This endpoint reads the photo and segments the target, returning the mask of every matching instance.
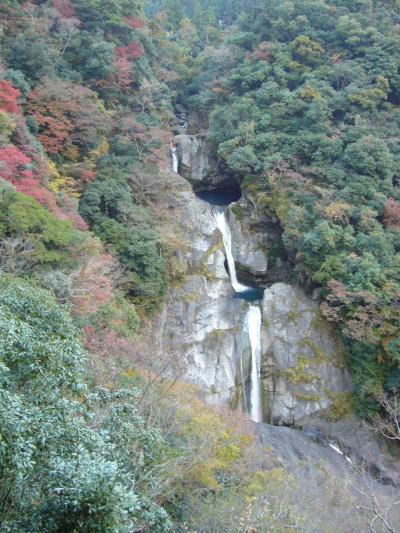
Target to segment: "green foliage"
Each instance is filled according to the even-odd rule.
[[[205,102],[209,105],[210,134],[220,158],[244,187],[256,193],[258,201],[277,216],[284,230],[283,239],[300,279],[322,286],[322,295],[329,300],[322,310],[330,320],[338,322],[349,341],[354,381],[363,385],[362,390],[356,384],[357,392],[366,406],[368,394],[374,396],[377,386],[385,387],[398,372],[398,340],[400,336],[400,316],[396,299],[400,289],[400,280],[397,271],[399,248],[398,228],[394,229],[389,212],[400,198],[398,179],[400,168],[400,149],[395,139],[400,135],[399,78],[395,65],[400,61],[400,49],[396,35],[399,12],[387,4],[363,2],[357,4],[322,0],[283,2],[273,0],[267,4],[255,1],[241,17],[228,41],[236,46],[233,64],[229,69],[221,65],[211,85],[205,74],[198,78],[199,94],[190,96],[191,104],[204,108],[204,88],[214,93],[214,98]],[[331,290],[333,280],[343,283],[343,294]]]
[[[33,288],[16,279],[1,276],[0,281],[0,481],[1,522],[3,531],[55,532],[60,531],[127,531],[141,527],[149,527],[156,532],[169,531],[169,523],[166,513],[145,497],[133,491],[135,472],[154,464],[162,447],[161,436],[154,430],[149,430],[135,411],[136,392],[132,391],[119,391],[115,393],[100,391],[88,395],[82,380],[85,357],[68,311],[56,305],[50,293]]]
[[[94,182],[88,186],[81,200],[80,207],[81,214],[91,226],[96,234],[116,252],[122,263],[132,274],[132,288],[133,294],[146,298],[159,298],[164,290],[164,281],[163,277],[164,265],[157,234],[154,230],[150,214],[145,208],[135,203],[123,172],[116,167],[109,169],[111,175],[101,176]]]
[[[115,293],[113,299],[108,302],[99,308],[94,317],[90,320],[94,323],[96,328],[105,329],[111,327],[120,336],[124,338],[128,337],[138,331],[139,323],[139,319],[134,306],[125,299],[122,294]]]
[[[105,79],[114,74],[115,70],[114,63],[114,46],[112,43],[105,41],[101,34],[93,34],[86,32],[81,32],[76,38],[70,47],[66,50],[66,60],[77,68],[83,77],[88,80],[95,79]]]
[[[54,72],[54,66],[56,62],[56,58],[55,51],[48,48],[43,40],[38,40],[35,33],[27,31],[19,34],[13,38],[12,46],[7,47],[6,52],[8,63],[12,66],[13,70],[21,71],[26,78],[35,82],[44,76],[51,76]]]
[[[83,23],[85,29],[92,30],[94,29],[99,30],[112,31],[118,29],[119,26],[122,25],[123,17],[128,16],[140,16],[142,12],[142,0],[71,0],[79,18]]]
[[[57,306],[49,293],[33,289],[29,286],[14,280],[6,276],[0,276],[1,331],[0,350],[3,364],[8,368],[8,372],[2,375],[11,390],[31,390],[41,394],[51,395],[63,387],[69,388],[76,387],[84,365],[84,356],[78,341],[75,329],[69,316],[62,308]]]
[[[38,264],[55,264],[66,258],[70,246],[75,238],[76,233],[71,222],[59,220],[47,210],[39,205],[34,199],[23,194],[9,191],[0,193],[0,238],[22,236],[32,247],[29,259],[31,265]]]
[[[188,17],[193,20],[197,27],[201,27],[207,18],[210,19],[210,14],[215,23],[220,19],[226,25],[231,24],[241,13],[245,11],[249,4],[243,0],[205,0],[201,2],[198,0],[179,0],[179,2],[166,0],[155,0],[147,3],[145,9],[148,14],[153,16],[158,13],[165,10],[168,14],[172,7],[176,7],[179,13],[183,13]]]

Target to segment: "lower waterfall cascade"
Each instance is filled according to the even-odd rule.
[[[262,422],[261,393],[260,384],[261,349],[261,338],[260,334],[261,330],[261,311],[259,305],[251,304],[245,318],[251,349],[251,376],[250,399],[249,413],[252,420],[257,423]]]
[[[172,164],[172,168],[173,172],[178,173],[179,162],[178,157],[177,151],[177,147],[175,146],[171,143],[171,152]]]

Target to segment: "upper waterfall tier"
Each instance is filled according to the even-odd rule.
[[[234,259],[232,252],[232,239],[230,230],[225,214],[223,210],[215,210],[214,213],[218,229],[220,230],[223,237],[224,246],[225,248],[231,282],[233,288],[237,293],[241,293],[249,290],[251,288],[239,283],[237,279],[236,269]]]
[[[219,209],[214,208],[212,212],[216,221],[217,226],[223,236],[223,240],[226,256],[231,283],[237,297],[250,301],[262,300],[263,294],[263,289],[253,287],[242,284],[238,282],[235,262],[233,254],[232,239],[232,235],[224,209],[219,208]]]

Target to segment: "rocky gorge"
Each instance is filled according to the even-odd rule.
[[[263,420],[288,425],[296,423],[319,411],[326,411],[335,403],[336,397],[348,392],[352,384],[340,358],[342,347],[331,331],[330,325],[319,315],[318,304],[298,287],[290,284],[290,264],[277,256],[280,234],[274,222],[252,208],[252,198],[244,196],[235,202],[230,202],[230,191],[234,188],[224,176],[219,180],[215,173],[216,167],[204,136],[191,136],[183,134],[176,137],[180,173],[189,183],[189,187],[182,183],[181,206],[185,211],[183,231],[190,273],[183,286],[175,289],[168,305],[171,332],[181,332],[179,346],[187,347],[188,378],[200,387],[203,393],[210,401],[243,407],[248,377],[251,373],[248,339],[243,333],[243,319],[249,304],[238,296],[232,288],[226,263],[226,252],[221,232],[215,217],[217,199],[212,199],[213,192],[227,188],[227,205],[222,208],[229,228],[236,273],[240,283],[261,289],[259,303],[262,313],[261,336],[261,348]]]
[[[171,156],[174,170],[178,172],[179,190],[170,207],[176,212],[182,244],[180,261],[187,266],[183,281],[170,290],[167,300],[156,322],[158,346],[184,360],[186,380],[198,387],[202,397],[209,403],[247,411],[254,421],[264,423],[259,431],[263,442],[276,447],[279,430],[276,426],[286,426],[293,438],[285,438],[277,448],[291,462],[299,455],[295,450],[299,442],[312,442],[315,450],[320,450],[320,459],[327,460],[353,457],[390,483],[398,483],[400,472],[384,443],[366,425],[351,414],[351,378],[345,364],[344,347],[331,326],[320,314],[318,297],[293,282],[290,260],[284,255],[279,224],[259,208],[251,195],[238,193],[236,185],[229,176],[219,175],[216,159],[211,155],[209,143],[205,134],[190,135],[182,133],[174,138]],[[216,212],[223,213],[228,227],[235,272],[239,285],[256,291],[247,299],[232,286],[232,265],[228,266],[227,249]],[[260,310],[259,351],[259,368],[255,369],[248,319],[249,310],[256,307]],[[254,414],[254,375],[258,376],[259,420]],[[306,454],[306,443],[300,455]],[[344,468],[350,468],[350,459]]]

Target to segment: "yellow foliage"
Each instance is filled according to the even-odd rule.
[[[322,210],[325,217],[332,221],[337,221],[347,223],[348,221],[349,214],[351,210],[351,206],[344,202],[334,202]]]
[[[334,52],[331,56],[331,61],[334,63],[338,63],[342,61],[342,54],[338,52]]]
[[[50,181],[49,185],[49,189],[55,193],[64,192],[69,196],[75,198],[79,198],[80,193],[77,189],[77,181],[73,178],[69,176],[64,176],[58,173],[57,172],[57,176]]]
[[[186,384],[183,388],[179,387],[175,390],[179,395],[184,394],[184,403],[179,402],[181,406],[177,414],[182,423],[181,430],[187,448],[192,449],[197,463],[189,469],[185,481],[210,490],[221,488],[218,479],[218,473],[234,471],[241,463],[244,451],[252,442],[251,436],[244,434],[221,413],[217,410],[207,406],[199,399],[187,393]]]
[[[250,499],[260,494],[264,494],[267,492],[270,494],[276,491],[278,491],[287,486],[294,485],[294,479],[285,472],[284,468],[276,467],[269,470],[257,471],[252,477],[246,488],[245,492],[246,496]]]
[[[220,86],[216,86],[212,88],[211,91],[212,92],[217,95],[225,95],[229,94],[229,91],[225,88]]]
[[[291,71],[299,73],[303,72],[306,68],[302,63],[293,60],[288,63],[288,69]]]
[[[224,447],[217,449],[216,456],[219,460],[221,464],[226,466],[230,463],[239,459],[241,455],[242,451],[238,445],[232,443]]]
[[[370,231],[374,226],[377,222],[378,212],[375,210],[367,206],[363,206],[361,209],[359,225],[360,229],[364,231]]]
[[[63,156],[67,159],[73,162],[77,162],[78,161],[80,156],[79,151],[77,147],[73,145],[69,145],[63,152]]]
[[[49,184],[48,186],[51,191],[55,193],[59,192],[60,188],[60,183],[61,177],[54,162],[48,158],[47,162],[49,171]]]
[[[0,111],[0,141],[4,142],[8,142],[10,137],[16,126],[15,122],[12,119],[11,115],[2,111]]]
[[[389,82],[386,78],[382,76],[378,76],[377,80],[375,85],[370,88],[362,90],[359,93],[348,96],[348,100],[353,103],[357,104],[366,109],[375,109],[379,103],[387,99],[389,91]]]
[[[294,40],[294,47],[297,54],[302,58],[309,60],[313,60],[318,59],[325,50],[317,41],[312,40],[309,36],[301,35]]]
[[[90,152],[89,155],[89,165],[92,169],[97,162],[99,158],[103,156],[108,154],[109,150],[109,144],[106,138],[102,138],[102,139],[98,147]]]
[[[307,101],[316,100],[321,100],[321,96],[320,92],[313,87],[309,85],[304,85],[301,89],[300,93],[300,97],[305,100]]]
[[[267,197],[267,202],[268,206],[276,215],[281,222],[284,223],[288,216],[290,208],[290,203],[289,198],[286,192],[277,190]]]
[[[204,462],[198,465],[193,468],[191,473],[191,477],[193,481],[210,490],[216,490],[219,488],[219,484],[214,475],[214,470],[216,466],[212,461]]]
[[[56,194],[61,192],[65,192],[69,196],[75,198],[79,198],[80,193],[77,189],[78,184],[76,180],[72,176],[63,175],[57,168],[54,162],[48,159],[48,164],[50,172],[50,177],[48,186],[51,191]]]
[[[120,375],[123,377],[131,379],[135,378],[139,376],[140,376],[139,372],[131,368],[129,369],[128,369]]]

